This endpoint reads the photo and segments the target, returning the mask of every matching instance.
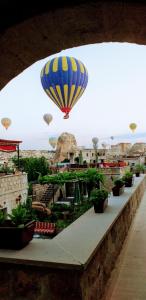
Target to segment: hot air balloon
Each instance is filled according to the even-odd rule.
[[[57,57],[50,60],[46,63],[41,72],[41,81],[43,88],[47,94],[63,113],[65,113],[64,119],[69,118],[69,113],[78,100],[82,95],[87,85],[88,81],[88,74],[87,70],[82,62],[72,57],[65,56],[63,57]]]
[[[51,114],[44,114],[43,118],[45,122],[49,125],[53,118]]]
[[[1,124],[5,127],[6,131],[11,124],[11,120],[8,118],[2,118],[1,120]]]
[[[106,149],[107,145],[106,141],[105,143],[104,141],[102,144],[102,147]]]
[[[93,146],[97,146],[97,145],[99,141],[100,140],[96,137],[92,138],[92,140]]]
[[[137,124],[135,123],[131,123],[130,122],[129,127],[134,134],[135,129],[137,128]]]
[[[51,137],[50,139],[49,137],[49,142],[53,149],[54,147],[55,149],[57,142],[57,138],[53,137]]]
[[[111,136],[110,139],[113,140],[114,138],[114,136]]]
[[[95,138],[92,138],[93,147],[95,151],[96,163],[98,162],[98,152],[97,154],[98,143],[99,139],[97,137],[93,137]]]

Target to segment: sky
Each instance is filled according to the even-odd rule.
[[[111,144],[115,144],[119,142],[146,142],[146,50],[146,46],[126,43],[102,43],[100,44],[88,45],[65,50],[36,62],[12,80],[1,90],[0,97],[1,106],[0,113],[0,119],[4,117],[8,117],[13,121],[7,132],[4,127],[0,124],[0,138],[9,139],[17,139],[22,140],[21,149],[45,149],[51,150],[49,143],[49,137],[53,136],[58,137],[61,133],[66,132],[74,134],[76,138],[78,146],[92,147],[92,137],[99,137],[99,147],[104,142]],[[46,62],[50,59],[56,56],[65,56],[63,55],[72,56],[82,61],[88,70],[89,79],[87,87],[83,95],[73,108],[70,114],[70,118],[66,120],[63,119],[63,114],[46,94],[42,87],[40,79],[40,72]],[[52,114],[53,119],[49,126],[44,121],[42,116],[46,113]],[[137,129],[133,135],[128,127],[131,122],[137,123]],[[114,140],[109,139],[114,135]]]

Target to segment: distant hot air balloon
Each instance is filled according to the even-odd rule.
[[[51,137],[50,139],[49,137],[49,142],[53,149],[54,147],[55,149],[57,142],[57,138],[53,137]]]
[[[111,136],[110,139],[113,140],[114,138],[114,136]]]
[[[95,160],[97,164],[98,160],[98,152],[97,154],[98,143],[99,139],[97,137],[93,137],[95,138],[92,138],[93,147],[95,151],[95,154],[96,160]]]
[[[51,114],[44,114],[43,118],[45,122],[49,125],[53,118]]]
[[[99,141],[100,140],[96,137],[92,138],[92,140],[93,146],[97,146],[97,145]]]
[[[88,74],[87,70],[82,62],[72,57],[65,56],[63,57],[57,57],[50,60],[46,63],[41,72],[41,81],[43,88],[47,94],[51,99],[65,115],[64,117],[66,120],[69,116],[69,113],[78,100],[82,95],[87,85],[88,81]]]
[[[107,145],[106,141],[105,143],[104,141],[102,144],[102,147],[106,149]]]
[[[130,128],[133,133],[137,127],[137,124],[135,123],[131,123],[129,124],[129,128]]]
[[[1,124],[5,127],[6,131],[11,124],[11,119],[7,118],[2,118],[1,120]]]

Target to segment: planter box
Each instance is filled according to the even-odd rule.
[[[94,204],[94,209],[95,213],[103,213],[105,209],[108,205],[108,199],[109,198],[105,199],[105,201],[101,203]]]
[[[24,227],[16,227],[12,224],[11,220],[6,220],[3,225],[0,226],[0,248],[9,249],[21,249],[24,247],[32,240],[34,232],[35,222],[36,221],[32,221],[24,225]]]
[[[113,196],[119,196],[124,193],[124,189],[125,185],[123,185],[123,186],[119,188],[119,187],[116,186],[112,188],[113,194]]]

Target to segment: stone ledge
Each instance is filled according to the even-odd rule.
[[[145,175],[141,175],[139,178],[135,178],[135,182],[133,188],[125,188],[124,194],[119,197],[115,197],[111,196],[109,199],[109,204],[104,214],[95,214],[93,208],[92,208],[68,227],[52,240],[33,239],[28,246],[23,249],[18,251],[10,250],[0,250],[0,262],[7,262],[18,264],[24,264],[40,266],[45,266],[57,268],[73,268],[77,269],[86,267],[89,262],[97,250],[104,238],[118,218],[122,211],[126,205],[136,192],[138,187],[144,182],[146,177]]]

